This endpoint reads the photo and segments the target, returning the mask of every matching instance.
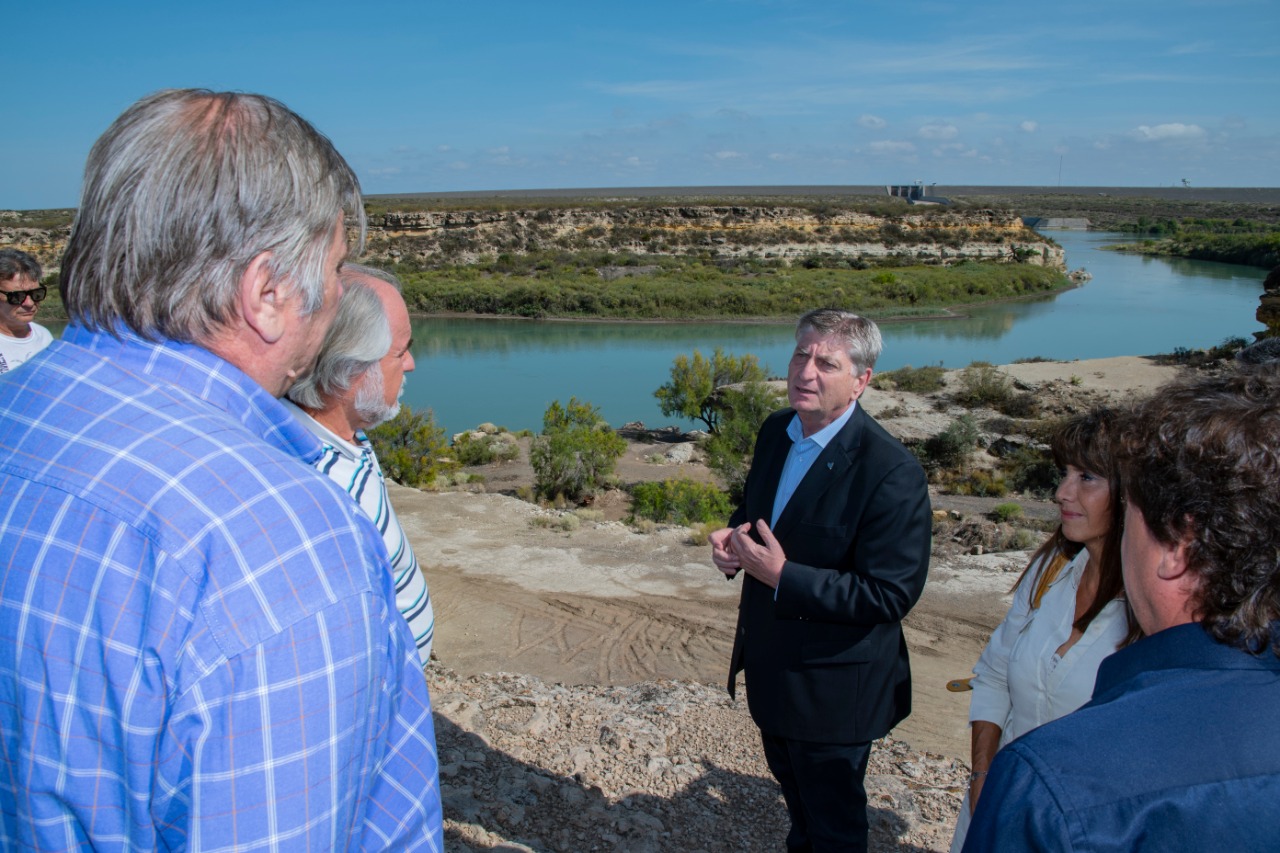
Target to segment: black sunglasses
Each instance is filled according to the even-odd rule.
[[[16,306],[22,305],[29,295],[34,303],[38,303],[44,300],[47,294],[47,287],[41,286],[29,290],[7,291],[4,294],[9,305]]]

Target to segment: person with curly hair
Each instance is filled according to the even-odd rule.
[[[1280,834],[1280,732],[1273,721],[1280,697],[1280,370],[1273,368],[1229,373],[1166,385],[1122,419],[1117,452],[1126,503],[1121,555],[1126,596],[1145,637],[1102,662],[1091,701],[1077,712],[1039,728],[1002,749],[993,764],[963,850],[1132,850],[1189,851],[1274,849]]]

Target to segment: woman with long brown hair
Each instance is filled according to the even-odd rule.
[[[1125,602],[1120,560],[1124,499],[1111,446],[1117,418],[1108,408],[1098,408],[1068,421],[1054,436],[1051,452],[1062,474],[1055,496],[1062,520],[1054,534],[1036,551],[1014,588],[1014,600],[1009,612],[993,634],[974,669],[971,704],[972,774],[951,850],[960,850],[989,765],[1000,747],[1028,731],[1079,708],[1090,699],[1099,663],[1106,657],[1139,636]]]

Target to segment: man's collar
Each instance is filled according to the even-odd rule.
[[[807,438],[811,440],[824,449],[844,427],[852,416],[857,406],[857,402],[855,399],[846,410],[834,421]],[[787,428],[787,433],[794,443],[799,443],[807,439],[803,434],[803,428],[799,415],[795,413]]]
[[[72,322],[61,336],[62,343],[78,347],[110,362],[114,367],[171,387],[178,392],[196,397],[215,407],[270,443],[310,464],[320,456],[321,443],[267,391],[239,368],[199,345],[164,339],[149,342],[126,328],[112,331],[90,330]]]
[[[1109,692],[1124,688],[1125,683],[1146,673],[1178,669],[1227,669],[1280,670],[1280,659],[1268,648],[1256,656],[1237,647],[1217,642],[1199,623],[1188,623],[1169,628],[1142,639],[1103,660],[1097,676],[1094,696],[1099,699]]]

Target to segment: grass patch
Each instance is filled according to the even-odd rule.
[[[946,371],[942,366],[928,366],[917,368],[908,365],[896,370],[874,374],[871,385],[878,390],[896,390],[915,393],[929,393],[941,390],[944,386],[943,378]]]

